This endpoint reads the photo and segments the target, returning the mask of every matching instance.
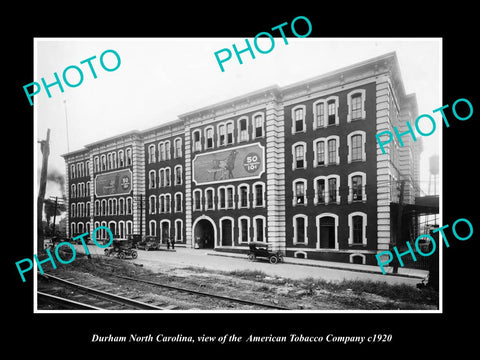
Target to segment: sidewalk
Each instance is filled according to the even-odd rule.
[[[310,266],[328,268],[332,269],[345,270],[383,275],[379,266],[357,264],[336,262],[318,260],[297,258],[288,257],[284,257],[284,263],[289,264],[293,264],[305,266]],[[398,267],[398,274],[392,274],[393,268],[391,267],[385,267],[387,275],[408,277],[422,279],[426,278],[429,272],[426,270]],[[245,258],[246,254],[221,252],[212,250],[206,254],[213,256],[222,256],[240,258]]]

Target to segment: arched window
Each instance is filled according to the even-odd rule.
[[[367,243],[366,229],[367,223],[367,214],[360,212],[355,212],[348,215],[349,233],[349,237],[348,241],[349,245],[366,245]]]
[[[298,214],[294,216],[293,217],[293,224],[294,232],[293,243],[294,245],[299,244],[308,244],[308,237],[307,233],[308,225],[308,215]]]

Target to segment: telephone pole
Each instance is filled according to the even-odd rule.
[[[42,154],[42,166],[41,171],[39,191],[37,201],[37,253],[43,252],[44,233],[42,224],[44,199],[45,195],[47,178],[48,160],[49,155],[50,151],[50,129],[47,129],[46,139],[39,141]]]

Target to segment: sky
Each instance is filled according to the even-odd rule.
[[[431,112],[441,106],[442,42],[437,38],[375,38],[355,39],[303,38],[288,38],[288,45],[280,38],[276,38],[273,50],[268,55],[255,52],[256,58],[252,59],[248,52],[242,54],[243,64],[239,64],[234,55],[224,65],[224,73],[218,65],[214,53],[224,48],[232,49],[232,43],[242,50],[245,44],[245,38],[89,38],[83,39],[61,38],[35,38],[34,81],[40,82],[43,77],[47,84],[54,82],[54,71],[61,78],[65,68],[73,64],[83,70],[83,82],[77,87],[64,86],[63,94],[57,85],[50,88],[51,98],[43,90],[33,98],[36,129],[35,142],[46,137],[47,128],[51,128],[50,143],[49,172],[65,173],[65,164],[61,154],[80,149],[92,142],[133,130],[144,130],[176,119],[179,115],[273,85],[285,86],[394,51],[397,55],[406,93],[416,93],[419,114],[431,114],[441,124],[440,114]],[[440,153],[442,126],[437,126],[436,133],[423,139],[421,186],[425,193],[428,189],[429,156]],[[106,72],[98,61],[105,50],[116,50],[122,62],[116,71]],[[47,182],[46,198],[61,195],[60,187],[52,182]],[[36,148],[35,180],[37,192],[41,160],[39,144]],[[114,67],[117,59],[110,53],[104,56],[106,67]],[[80,61],[96,56],[91,62],[97,76],[95,80],[88,66]],[[76,71],[71,69],[67,72],[70,83],[79,83]],[[259,42],[259,48],[268,49],[269,41],[266,37]],[[26,106],[30,104],[25,96]]]

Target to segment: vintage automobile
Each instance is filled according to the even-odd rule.
[[[159,239],[155,236],[147,236],[143,241],[137,242],[136,247],[138,249],[143,249],[147,251],[152,250],[156,250],[160,249],[160,244]]]
[[[279,262],[283,262],[283,255],[279,252],[273,252],[268,250],[268,243],[253,241],[249,245],[249,251],[248,258],[253,261],[259,258],[264,258],[268,259],[270,263],[275,264]]]
[[[138,256],[138,252],[133,248],[133,241],[128,239],[114,239],[111,246],[104,250],[104,254],[107,256],[116,256],[121,259],[125,259],[128,255],[135,260]]]

